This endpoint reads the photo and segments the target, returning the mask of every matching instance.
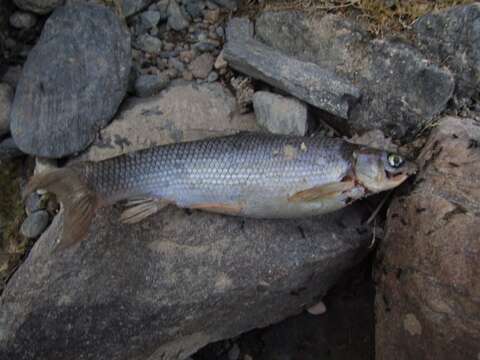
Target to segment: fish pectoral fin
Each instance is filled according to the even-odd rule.
[[[167,200],[161,199],[147,198],[145,199],[137,199],[127,202],[127,209],[123,211],[120,217],[120,221],[127,224],[131,224],[139,222],[152,215],[159,211],[171,203]]]
[[[355,184],[353,180],[345,180],[340,182],[330,183],[300,191],[290,196],[288,199],[289,202],[307,202],[314,201],[318,200],[322,198],[329,198],[337,196],[346,191],[350,190],[354,188]]]
[[[239,215],[243,208],[243,205],[239,203],[240,204],[209,203],[199,203],[201,204],[196,204],[189,206],[190,209],[201,210],[218,213],[232,215]]]

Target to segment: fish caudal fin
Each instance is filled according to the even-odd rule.
[[[63,231],[60,240],[55,249],[55,251],[67,248],[75,244],[84,239],[87,234],[96,209],[98,206],[97,196],[82,180],[78,172],[71,168],[63,168],[46,173],[34,176],[29,182],[24,192],[24,196],[39,189],[42,189],[55,194],[58,200],[62,203],[65,210],[64,215]]]

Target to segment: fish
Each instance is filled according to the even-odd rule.
[[[416,171],[415,163],[404,159],[401,155],[350,143],[340,138],[288,136],[259,133],[241,133],[235,135],[164,145],[134,152],[97,162],[78,162],[50,172],[36,175],[27,184],[25,194],[41,189],[54,193],[65,209],[63,232],[57,247],[61,249],[69,247],[83,239],[87,234],[96,210],[123,201],[127,201],[127,207],[119,219],[126,223],[134,223],[142,220],[171,204],[184,208],[201,210],[230,215],[257,218],[293,218],[320,215],[340,209],[361,198],[397,187]]]

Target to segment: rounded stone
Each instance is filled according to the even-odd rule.
[[[21,227],[20,231],[22,235],[28,238],[36,238],[41,235],[43,231],[44,231],[48,224],[49,217],[48,212],[43,210],[38,211],[34,212],[26,218]]]
[[[15,141],[21,150],[29,154],[52,158],[60,158],[83,150],[93,141],[98,130],[108,124],[117,110],[126,93],[131,62],[130,36],[111,9],[97,5],[78,4],[58,8],[46,22],[41,37],[29,54],[17,87],[11,113],[11,131]]]

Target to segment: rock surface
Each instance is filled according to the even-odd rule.
[[[376,305],[376,357],[381,360],[393,359],[402,360],[413,359],[438,360],[477,359],[480,352],[480,267],[480,181],[478,175],[480,171],[480,126],[472,120],[448,117],[441,120],[433,131],[421,157],[421,169],[412,194],[395,199],[388,212],[386,237],[380,248],[380,262],[377,274],[378,281]]]
[[[258,39],[287,55],[316,64],[350,80],[362,91],[362,99],[354,105],[348,116],[348,129],[357,132],[379,129],[389,135],[397,138],[413,133],[445,108],[452,95],[454,87],[453,76],[449,71],[430,62],[417,50],[411,46],[397,41],[379,40],[372,40],[366,31],[355,21],[336,15],[327,15],[320,18],[307,16],[298,12],[265,12],[258,17],[255,28]],[[337,127],[344,125],[344,121],[338,121]]]
[[[9,116],[12,104],[13,98],[14,93],[12,87],[6,83],[0,83],[0,137],[10,132],[10,125]]]
[[[359,229],[360,217],[355,207],[319,218],[290,221],[253,220],[196,212],[191,213],[169,206],[164,211],[137,225],[128,226],[118,223],[118,208],[105,209],[98,213],[88,238],[76,248],[51,256],[62,219],[60,215],[34,246],[28,258],[9,282],[3,294],[0,312],[0,358],[21,360],[68,359],[124,360],[184,359],[209,342],[233,336],[250,329],[267,325],[299,312],[323,295],[345,269],[349,267],[365,253],[372,235]]]
[[[16,143],[24,152],[45,157],[62,157],[83,150],[94,138],[98,130],[107,124],[115,113],[126,92],[131,61],[129,36],[114,13],[110,9],[96,5],[73,5],[59,8],[51,15],[45,24],[40,40],[30,52],[17,88],[11,114],[11,131]]]
[[[189,27],[189,21],[188,14],[185,14],[182,9],[178,4],[176,0],[170,0],[168,8],[168,25],[176,31],[181,31]]]
[[[259,91],[254,94],[253,101],[253,105],[257,122],[260,126],[272,133],[288,135],[297,135],[304,136],[308,129],[308,110],[305,104],[296,99],[287,97],[264,91]]]
[[[65,0],[14,0],[15,5],[21,9],[33,12],[39,14],[46,14],[50,12],[59,6],[63,4]]]
[[[457,6],[447,10],[426,15],[415,22],[414,30],[416,34],[416,43],[427,55],[438,63],[449,67],[455,75],[456,85],[456,94],[460,97],[469,98],[473,96],[480,102],[480,4],[476,3],[471,5]]]
[[[278,51],[268,47],[253,39],[232,37],[228,39],[224,52],[224,57],[232,68],[243,73],[265,82],[298,98],[312,105],[329,112],[342,118],[347,118],[350,109],[360,96],[360,91],[353,84],[335,75],[332,71],[321,68],[315,64],[301,61],[283,54]],[[237,21],[229,23],[229,29],[227,33],[236,33],[235,27],[240,32],[246,27]],[[248,23],[248,19],[243,19],[243,23]]]
[[[235,99],[228,90],[218,83],[197,85],[191,83],[175,82],[171,86],[154,97],[142,99],[134,98],[127,100],[116,118],[109,126],[102,130],[99,137],[81,158],[83,159],[97,161],[125,153],[154,146],[176,142],[196,140],[209,137],[238,133],[240,131],[251,131],[256,129],[254,116],[241,116],[236,114],[236,108]]]

